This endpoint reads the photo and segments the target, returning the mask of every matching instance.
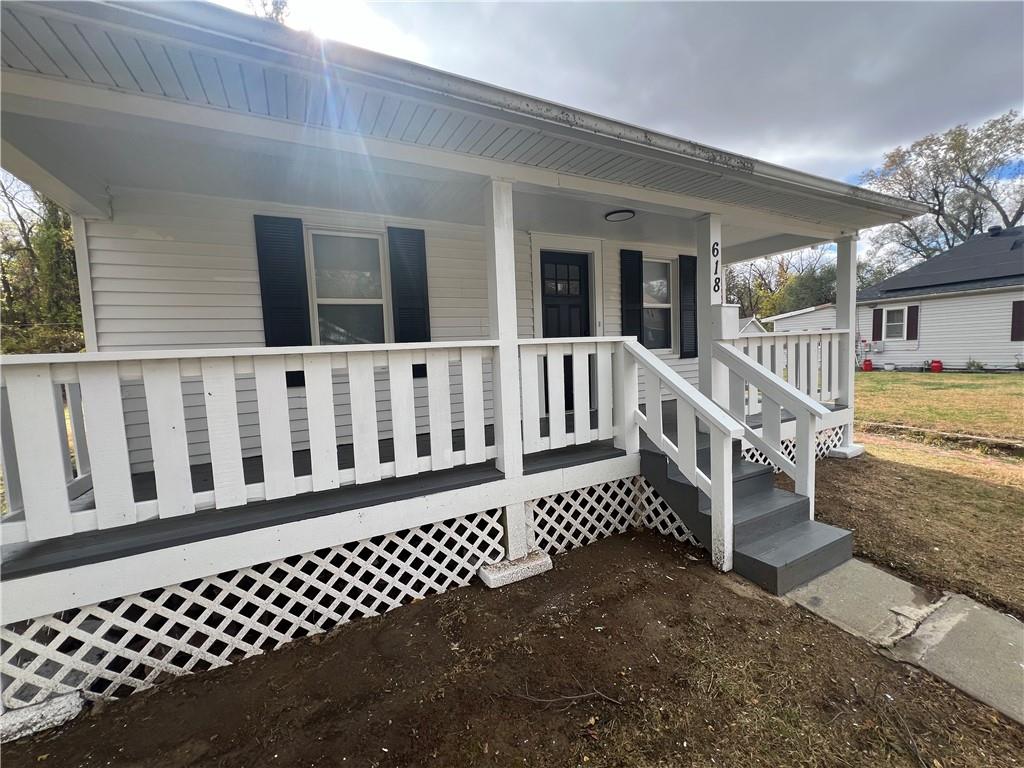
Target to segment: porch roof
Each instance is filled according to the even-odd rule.
[[[360,138],[370,155],[382,143],[419,147],[501,167],[543,170],[557,187],[563,178],[587,179],[621,186],[624,196],[629,189],[662,192],[665,204],[712,212],[743,209],[811,223],[837,235],[921,214],[917,204],[645,129],[344,44],[329,41],[205,3],[162,3],[90,2],[32,3],[19,1],[5,3],[4,110],[18,112],[32,99],[62,100],[68,87],[140,96],[290,123]],[[37,86],[42,76],[55,82],[45,96]]]

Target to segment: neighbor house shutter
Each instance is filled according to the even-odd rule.
[[[621,319],[622,323],[621,334],[625,336],[634,336],[642,342],[642,311],[643,255],[641,251],[622,249],[620,253]]]
[[[270,347],[287,346],[305,346],[311,344],[309,298],[303,240],[302,219],[255,215],[254,220],[256,247],[260,284],[265,344]],[[287,373],[287,386],[300,386],[304,383],[301,370]]]
[[[882,339],[883,313],[883,308],[877,308],[873,310],[872,319],[872,341],[878,341]]]
[[[697,321],[697,257],[681,255],[679,259],[679,299],[680,315],[679,319],[680,353],[680,358],[694,358],[698,356],[697,341],[698,336]]]
[[[910,305],[907,310],[906,340],[918,340],[919,318],[919,305]]]
[[[1012,301],[1011,326],[1011,341],[1024,341],[1024,300]]]
[[[390,269],[390,278],[395,342],[430,342],[430,327],[426,261],[425,235],[424,230],[388,227],[388,245]],[[426,368],[423,364],[414,366],[414,377],[426,376]]]

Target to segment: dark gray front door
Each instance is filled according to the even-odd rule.
[[[545,338],[590,336],[589,297],[589,255],[583,254],[549,251],[541,251],[541,280],[543,332]],[[565,356],[565,402],[567,411],[573,408],[571,357]]]

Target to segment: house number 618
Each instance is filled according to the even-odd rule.
[[[712,291],[717,303],[721,302],[720,296],[722,288],[722,282],[720,258],[720,243],[716,241],[711,245],[712,265]]]

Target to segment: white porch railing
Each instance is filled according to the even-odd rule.
[[[36,541],[86,531],[270,500],[494,459],[497,450],[485,443],[484,364],[491,359],[496,341],[463,342],[335,347],[276,348],[9,356],[3,360],[2,457],[8,513],[2,524],[3,542]],[[135,501],[121,385],[140,382],[144,390],[157,498]],[[200,382],[213,481],[212,490],[193,491],[183,389],[187,382]],[[239,420],[238,383],[254,378],[263,482],[246,483]],[[286,372],[303,371],[311,473],[297,476],[294,470],[292,432]],[[426,365],[426,408],[429,415],[429,453],[418,456],[413,365]],[[386,386],[395,459],[383,462],[379,450],[377,389]],[[339,468],[335,411],[344,405],[351,413],[352,467]],[[465,448],[453,449],[453,397],[460,398]],[[449,369],[457,364],[461,395],[455,396]],[[335,385],[338,375],[347,378],[347,396]],[[92,499],[77,499],[91,485]]]
[[[831,402],[841,396],[844,378],[843,359],[840,353],[842,339],[849,335],[849,331],[823,331],[814,333],[788,332],[740,337],[720,342],[731,346],[793,387],[819,402]],[[755,383],[747,382],[744,390],[747,415],[760,412],[762,403]]]
[[[621,338],[590,338],[528,339],[519,341],[522,403],[523,453],[527,454],[574,445],[583,445],[595,440],[608,440],[614,436],[613,421],[614,382],[612,363],[613,355],[623,342]],[[565,397],[567,361],[571,379],[572,406],[570,430]],[[596,410],[596,428],[591,417]],[[543,435],[545,424],[548,434]]]
[[[744,439],[794,480],[796,492],[809,497],[812,520],[814,513],[814,488],[816,437],[820,419],[829,414],[829,410],[807,394],[797,389],[765,366],[758,364],[753,357],[741,353],[727,342],[715,342],[713,357],[728,369],[729,381],[729,411],[742,425]],[[791,460],[782,450],[781,428],[783,408],[795,417],[795,460]],[[760,391],[759,411],[761,415],[760,433],[746,421],[750,410],[749,399],[757,396]]]
[[[717,567],[727,571],[732,569],[733,540],[732,440],[743,436],[743,426],[634,339],[623,342],[624,353],[622,380],[623,391],[632,404],[635,421],[648,437],[680,470],[689,481],[711,499],[711,516],[712,560]],[[696,441],[699,421],[710,433],[710,475],[698,468]],[[676,435],[671,437],[664,435],[663,393],[676,403]],[[643,371],[645,412],[641,412],[636,398],[638,369]]]

